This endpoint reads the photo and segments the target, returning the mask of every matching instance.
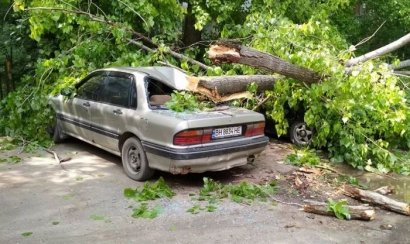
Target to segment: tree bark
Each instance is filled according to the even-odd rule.
[[[394,71],[394,74],[406,76],[410,76],[410,71]]]
[[[187,78],[188,80],[188,85],[187,90],[197,92],[204,95],[210,99],[214,102],[218,103],[240,98],[250,97],[252,95],[247,91],[247,86],[253,82],[257,85],[259,91],[263,91],[268,89],[272,89],[275,83],[276,79],[274,76],[264,75],[238,75],[236,76],[221,76],[199,77],[195,77],[191,76]]]
[[[278,57],[247,47],[230,42],[220,42],[211,46],[207,56],[215,63],[238,63],[269,70],[274,72],[297,80],[305,82],[310,84],[321,80],[321,76],[317,73],[309,69],[292,64]]]
[[[410,205],[402,202],[397,201],[393,199],[387,197],[375,192],[363,190],[346,185],[344,188],[344,194],[359,200],[373,204],[378,205],[388,210],[396,212],[402,214],[410,216]]]
[[[373,59],[385,54],[389,53],[398,49],[409,43],[410,43],[410,33],[393,42],[387,45],[375,50],[358,57],[351,59],[346,63],[346,67],[350,67],[364,62],[368,60]]]
[[[410,67],[410,59],[401,61],[400,62],[398,65],[389,65],[390,68],[396,70],[402,69],[405,68]]]
[[[347,206],[349,210],[350,218],[351,219],[355,219],[369,221],[374,219],[375,217],[375,212],[374,208],[366,206]],[[334,216],[336,215],[332,212],[327,211],[327,204],[325,203],[313,201],[306,201],[306,204],[302,207],[305,212],[323,215],[330,216]]]

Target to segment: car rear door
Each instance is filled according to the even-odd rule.
[[[126,130],[127,116],[135,110],[136,106],[136,90],[133,75],[121,72],[111,71],[104,82],[104,85],[100,95],[101,95],[100,103],[95,107],[91,108],[91,125],[95,131],[93,140],[104,147],[111,150],[118,151],[118,140],[120,135]]]

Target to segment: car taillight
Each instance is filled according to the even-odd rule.
[[[245,134],[246,137],[258,136],[259,135],[264,135],[265,122],[258,122],[260,123],[248,124],[247,126]]]
[[[188,130],[177,133],[174,137],[173,141],[174,145],[180,145],[182,146],[199,144],[206,143],[211,141],[212,129],[196,129],[192,130]]]

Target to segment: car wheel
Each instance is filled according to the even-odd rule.
[[[311,143],[313,134],[313,130],[307,126],[305,122],[297,122],[293,123],[290,129],[290,134],[289,134],[291,142],[296,145],[301,146],[305,146]]]
[[[54,127],[52,131],[53,131],[52,136],[52,140],[53,138],[54,143],[60,143],[66,139],[67,137],[64,133],[62,129],[61,122],[59,119],[55,119]]]
[[[130,137],[124,142],[122,149],[122,160],[123,168],[128,177],[134,180],[141,181],[147,180],[153,176],[154,170],[149,167],[148,161],[144,150],[141,143],[138,139],[134,137]]]

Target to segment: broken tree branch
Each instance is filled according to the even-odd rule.
[[[211,46],[207,56],[215,63],[235,63],[249,65],[258,68],[267,69],[274,72],[309,84],[320,81],[322,77],[317,73],[309,69],[292,64],[289,62],[267,53],[231,42],[223,42],[222,41]]]
[[[400,62],[398,65],[389,65],[389,68],[396,70],[402,69],[405,68],[410,67],[410,59],[401,61]]]
[[[385,20],[376,30],[372,35],[365,38],[355,45],[354,46],[355,49],[359,46],[364,44],[373,38],[376,34],[386,22]]]
[[[367,206],[347,206],[351,218],[349,219],[355,219],[369,221],[374,219],[375,217],[375,212],[374,208]],[[329,211],[326,203],[319,202],[315,201],[306,200],[305,202],[306,204],[302,207],[305,212],[323,215],[330,216],[335,216],[334,212]]]
[[[402,214],[410,216],[410,205],[402,202],[397,201],[393,199],[387,197],[375,192],[360,189],[346,185],[344,187],[344,194],[353,198],[366,202],[373,204],[378,205],[388,210],[396,212]]]
[[[410,76],[410,71],[394,71],[394,75],[395,73],[396,75],[405,77],[409,78]]]
[[[256,111],[257,110],[271,98],[271,96],[266,96],[265,98],[256,105],[253,107],[252,111]]]
[[[410,33],[393,42],[380,48],[370,52],[358,57],[351,59],[346,63],[345,67],[350,67],[364,62],[368,60],[373,59],[396,50],[410,43]]]

